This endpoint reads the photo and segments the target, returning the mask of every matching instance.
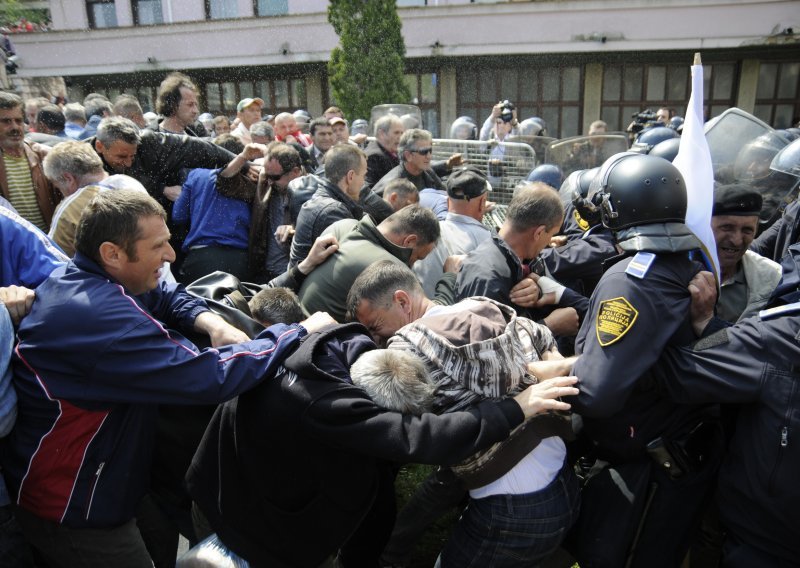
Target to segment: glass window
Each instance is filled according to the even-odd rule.
[[[222,108],[236,110],[236,107],[240,99],[236,95],[236,85],[232,82],[226,82],[221,84],[222,90]]]
[[[154,102],[155,98],[153,92],[153,87],[140,87],[137,91],[136,95],[144,112],[154,111],[155,106]]]
[[[769,64],[761,63],[759,70],[759,78],[756,97],[759,98],[773,98],[775,91],[775,87],[777,80],[778,64]]]
[[[689,96],[689,92],[688,88],[689,84],[690,67],[687,65],[673,65],[668,68],[667,90],[668,88],[667,99],[677,101],[683,101],[683,104],[688,101]]]
[[[150,25],[163,23],[163,14],[161,0],[133,0],[132,5],[134,20],[135,25]]]
[[[286,109],[290,107],[289,98],[288,80],[274,80],[275,105],[276,109]]]
[[[580,69],[577,67],[571,67],[563,69],[563,87],[561,100],[566,101],[579,101],[581,93],[580,88]]]
[[[471,103],[477,101],[477,75],[473,72],[468,71],[460,75],[457,83],[458,85],[458,92],[459,98],[462,103]]]
[[[410,93],[410,104],[419,104],[418,82],[416,74],[405,74],[404,79]]]
[[[559,82],[559,69],[555,68],[547,68],[542,70],[542,100],[547,101],[554,101],[559,100]]]
[[[800,63],[783,63],[781,67],[780,79],[778,85],[778,89],[777,98],[784,99],[793,99],[797,97],[798,93],[798,77],[800,74]]]
[[[255,97],[253,88],[253,84],[250,82],[239,82],[239,95],[238,100],[241,100],[245,98],[253,98]]]
[[[495,73],[490,70],[480,70],[478,74],[479,97],[481,101],[493,100],[497,102],[499,96],[496,92],[496,80]]]
[[[649,66],[648,71],[647,89],[646,91],[648,100],[663,100],[665,96],[666,70],[665,66]]]
[[[761,105],[757,104],[754,108],[754,115],[769,125],[772,119],[771,115],[772,113],[772,105]]]
[[[618,107],[614,107],[608,106],[609,107],[604,107],[601,113],[601,119],[605,121],[609,126],[609,130],[621,130],[622,128],[620,120],[620,110]]]
[[[208,108],[212,109],[222,109],[221,99],[220,94],[219,83],[208,83],[206,86],[206,104]]]
[[[641,100],[642,96],[643,66],[629,66],[625,68],[625,78],[623,86],[623,100],[632,101]]]
[[[621,69],[618,67],[607,67],[604,69],[603,86],[603,100],[613,101],[617,101],[620,99],[621,89]]]
[[[800,101],[798,97],[800,90],[798,84],[800,80],[800,62],[783,62],[781,63],[762,63],[760,67],[755,110],[754,114],[775,128],[787,128],[796,123],[800,114]]]
[[[396,4],[398,8],[399,7],[427,6],[427,0],[397,0]]]
[[[430,74],[422,74],[420,77],[420,102],[425,103],[435,103],[437,100],[437,76],[434,72]]]
[[[502,69],[499,73],[499,79],[501,98],[504,100],[509,100],[512,102],[519,100],[518,85],[518,73],[516,69]]]
[[[734,90],[734,79],[735,69],[733,64],[717,64],[713,66],[713,72],[714,86],[712,91],[710,91],[713,95],[713,99],[732,99]]]
[[[272,109],[271,91],[270,86],[268,81],[257,81],[256,84],[256,95],[264,101],[264,109]]]
[[[206,12],[206,19],[219,19],[234,18],[238,16],[237,5],[236,0],[205,0]]]
[[[291,82],[292,106],[298,109],[306,107],[306,102],[305,79],[293,79]]]
[[[288,0],[256,0],[255,7],[255,12],[257,16],[276,16],[288,14]]]
[[[581,133],[579,127],[579,118],[578,107],[573,106],[571,107],[564,107],[562,114],[562,120],[560,132],[561,137],[577,136]]]
[[[105,28],[118,27],[116,12],[116,8],[114,0],[86,0],[87,15],[89,27],[94,29]]]
[[[523,70],[520,74],[520,100],[534,101],[539,99],[538,86],[538,75],[535,71],[527,70]]]
[[[790,104],[784,104],[782,105],[776,105],[775,110],[775,117],[772,122],[772,126],[777,129],[783,129],[793,127],[793,116],[794,106]]]

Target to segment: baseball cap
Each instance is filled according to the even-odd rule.
[[[475,166],[468,165],[459,167],[453,170],[446,182],[446,189],[449,197],[457,199],[469,200],[479,196],[491,190],[491,187],[485,175]]]
[[[341,117],[336,116],[328,120],[329,124],[332,125],[339,123],[345,124],[346,126],[347,122],[347,121]]]
[[[260,98],[245,98],[240,101],[237,105],[237,112],[242,112],[246,108],[255,103],[259,105],[259,107],[264,107],[264,101]]]

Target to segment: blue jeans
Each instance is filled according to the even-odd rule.
[[[565,466],[554,480],[544,489],[532,493],[516,495],[506,494],[471,500],[458,522],[452,535],[443,549],[437,564],[443,568],[477,568],[532,567],[555,551],[578,516],[580,495],[577,480],[570,467]]]

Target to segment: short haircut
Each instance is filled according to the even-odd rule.
[[[419,191],[415,185],[407,179],[403,178],[397,178],[387,184],[384,189],[383,196],[385,200],[392,194],[397,194],[399,198],[406,199],[415,194],[418,195]]]
[[[115,115],[131,119],[143,115],[143,110],[138,100],[134,96],[126,94],[121,94],[116,99],[113,106],[113,111]]]
[[[102,161],[91,145],[81,141],[65,141],[54,146],[45,157],[42,164],[45,176],[51,180],[62,180],[65,173],[69,173],[80,179],[87,175],[100,174],[104,171]]]
[[[69,103],[64,106],[63,111],[66,121],[71,122],[85,122],[86,116],[84,108],[82,104],[78,103]]]
[[[563,222],[564,208],[558,193],[545,183],[541,182],[524,182],[517,187],[506,213],[506,219],[514,231],[523,232],[532,227],[544,225],[548,231]]]
[[[262,289],[249,301],[248,305],[253,318],[263,325],[268,326],[279,323],[290,324],[299,322],[305,318],[304,311],[296,294],[291,289],[280,287]]]
[[[388,217],[379,226],[387,226],[392,233],[397,234],[415,234],[418,238],[417,246],[434,243],[440,238],[440,227],[438,219],[430,209],[420,206],[417,204],[413,204],[399,210]],[[551,193],[558,195],[550,189]]]
[[[109,116],[113,114],[113,106],[110,101],[104,98],[95,97],[84,102],[85,113],[87,120],[94,116],[103,116],[106,112]]]
[[[117,141],[138,145],[141,140],[139,127],[129,119],[122,117],[109,117],[102,119],[97,129],[96,138],[107,148]]]
[[[404,131],[400,139],[398,148],[404,162],[404,152],[416,150],[419,142],[432,142],[432,137],[431,133],[425,130],[416,128],[411,128]]]
[[[178,72],[172,72],[160,84],[157,96],[156,105],[156,112],[166,117],[174,116],[181,101],[182,96],[180,90],[182,87],[198,93],[197,87],[188,76]]]
[[[0,91],[0,109],[5,110],[14,109],[18,108],[23,110],[24,106],[23,99],[17,94],[5,91]]]
[[[385,134],[391,130],[392,125],[396,122],[400,122],[399,116],[392,114],[388,114],[379,118],[375,123],[374,129],[376,136],[379,131]]]
[[[255,136],[268,137],[272,140],[274,140],[275,136],[273,127],[268,122],[264,121],[256,122],[249,127],[249,131],[251,136]]]
[[[384,260],[373,264],[368,267],[355,279],[348,293],[346,304],[348,319],[355,321],[358,308],[364,300],[375,308],[386,309],[390,307],[393,301],[394,291],[403,290],[411,296],[424,295],[424,291],[416,275],[408,266],[388,260]]]
[[[313,119],[309,124],[309,132],[312,137],[316,135],[316,130],[321,126],[326,126],[330,127],[329,121],[324,116]]]
[[[166,214],[162,206],[148,194],[133,190],[102,191],[96,195],[84,210],[76,231],[75,246],[77,251],[99,263],[101,259],[99,249],[103,242],[111,242],[122,248],[131,261],[136,261],[136,242],[142,237],[138,220],[153,216],[159,216],[166,221]]]
[[[213,118],[213,120],[215,127],[223,121],[230,126],[230,121],[227,116],[223,115],[218,115]]]
[[[268,146],[268,150],[265,159],[265,163],[274,159],[280,164],[284,172],[288,172],[297,167],[302,168],[302,161],[299,153],[293,146],[283,143],[273,143]]]
[[[344,118],[344,114],[340,107],[334,106],[330,106],[324,111],[323,115],[327,115],[326,116],[331,114],[339,116],[343,118]]]
[[[363,353],[351,366],[350,375],[354,384],[364,389],[376,404],[387,409],[403,413],[418,415],[431,411],[434,401],[435,387],[432,383],[423,360],[419,356],[405,351],[382,349],[376,349]]]
[[[280,123],[290,120],[296,123],[296,119],[293,114],[286,112],[281,112],[274,117],[274,122],[276,126]]]
[[[325,161],[324,165],[325,177],[334,185],[338,184],[346,175],[351,170],[358,171],[361,166],[362,159],[366,159],[364,152],[355,145],[347,144],[340,144],[329,149],[325,155]]]
[[[241,153],[244,149],[244,145],[239,138],[228,133],[217,136],[213,141],[214,144],[223,148],[237,155]]]
[[[98,99],[108,101],[110,100],[104,95],[100,93],[95,92],[91,92],[84,97],[83,104],[85,106],[92,100]]]
[[[607,124],[605,121],[601,120],[596,120],[590,124],[589,131],[590,132],[591,132],[599,128],[603,128],[603,129],[607,130]]]
[[[49,104],[39,108],[36,118],[36,122],[40,123],[50,130],[57,132],[64,130],[66,120],[62,111],[61,108],[53,104]]]

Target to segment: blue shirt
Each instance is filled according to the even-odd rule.
[[[224,246],[247,250],[251,214],[249,205],[242,201],[223,196],[216,189],[216,181],[219,169],[207,169],[199,168],[191,171],[173,208],[173,221],[179,224],[190,224],[190,230],[183,244],[184,252],[195,246]]]

